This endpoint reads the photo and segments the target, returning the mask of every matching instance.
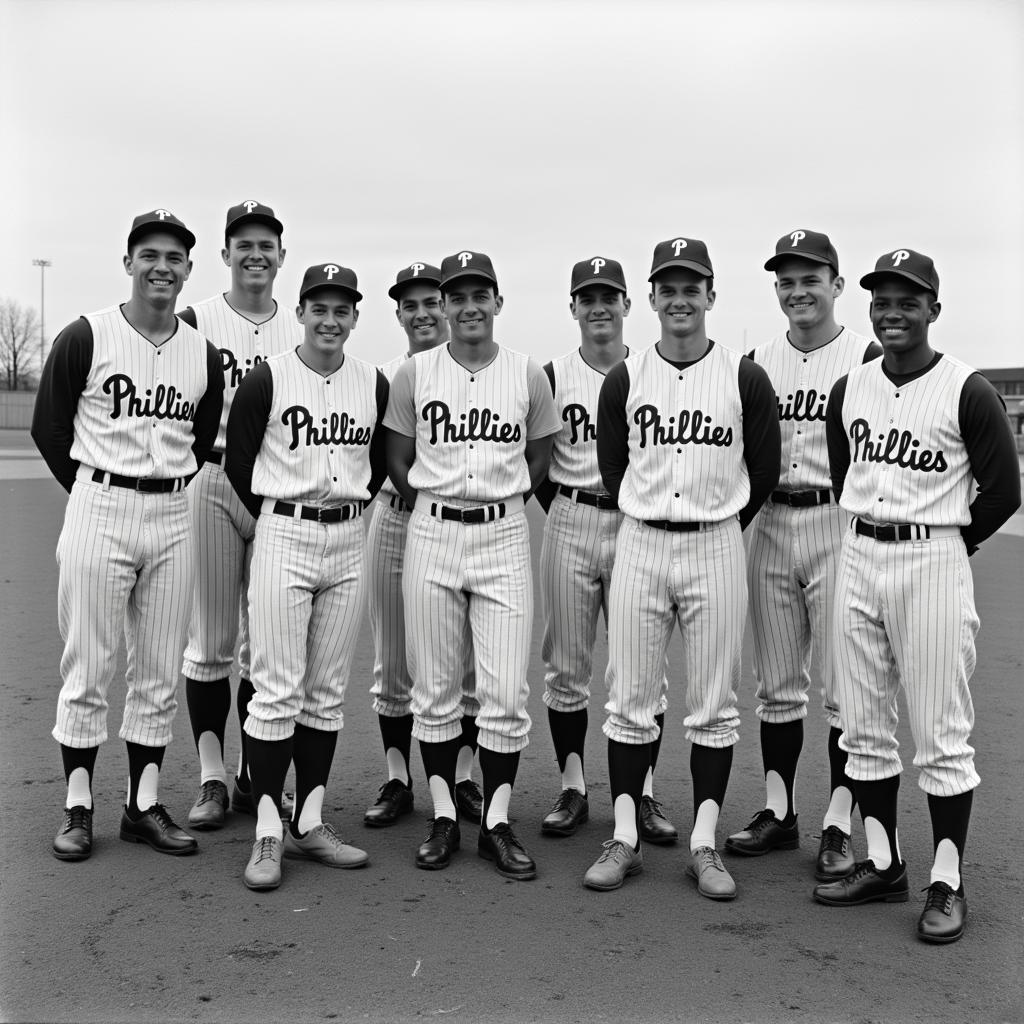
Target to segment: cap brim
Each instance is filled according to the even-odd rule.
[[[361,293],[354,289],[341,284],[335,283],[320,282],[300,291],[299,298],[300,304],[308,295],[317,291],[333,289],[343,292],[353,297],[356,302],[362,301],[363,297]]]
[[[391,286],[388,291],[389,297],[396,301],[398,301],[403,292],[414,285],[423,284],[433,285],[436,288],[440,288],[441,282],[439,278],[425,275],[409,279]]]
[[[571,287],[570,296],[573,296],[584,288],[593,285],[604,285],[609,286],[626,295],[627,290],[624,284],[609,278],[601,277],[594,277],[586,279]]]
[[[886,278],[896,277],[908,280],[925,290],[937,296],[937,289],[934,284],[915,274],[899,269],[886,270],[882,271],[874,271],[862,277],[859,282],[862,288],[870,291],[876,283]]]
[[[452,282],[459,279],[467,277],[476,277],[491,282],[497,288],[497,279],[493,274],[479,269],[469,269],[467,268],[442,279],[439,286],[443,289]]]
[[[150,234],[167,233],[173,235],[181,240],[189,251],[196,245],[196,237],[186,228],[173,224],[152,222],[142,225],[130,232],[127,242],[127,247],[129,251],[138,239]]]
[[[820,263],[833,267],[838,274],[837,262],[832,261],[830,258],[823,256],[802,252],[786,252],[777,254],[768,260],[764,265],[765,271],[771,271],[775,270],[779,263],[787,259],[793,258]]]
[[[714,277],[713,272],[711,268],[706,265],[694,261],[684,260],[673,260],[661,264],[653,270],[648,278],[648,282],[653,282],[656,277],[666,270],[674,268],[690,269],[700,274],[705,277]]]
[[[246,224],[251,223],[256,223],[263,224],[270,227],[279,235],[283,235],[283,226],[281,222],[275,218],[267,215],[253,213],[255,214],[245,214],[238,217],[226,225],[225,232],[229,236],[235,231]]]

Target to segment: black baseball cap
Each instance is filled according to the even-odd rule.
[[[310,266],[304,273],[299,295],[299,304],[311,292],[325,288],[333,288],[350,294],[356,302],[361,301],[363,297],[357,288],[357,277],[354,271],[335,263],[327,263]]]
[[[283,234],[283,225],[275,216],[273,209],[254,200],[248,200],[228,209],[225,228],[225,235],[229,236],[246,223],[252,222],[265,224],[270,227],[279,235]]]
[[[931,258],[907,248],[901,248],[882,255],[876,262],[874,271],[861,278],[860,285],[870,291],[882,278],[893,276],[902,277],[933,293],[937,298],[939,287],[939,277]]]
[[[663,271],[675,267],[693,270],[705,277],[713,277],[713,271],[706,244],[700,240],[681,237],[677,237],[659,243],[655,246],[650,275],[648,281],[653,282],[656,276]]]
[[[194,247],[196,239],[193,233],[187,229],[184,223],[168,210],[163,208],[157,209],[138,215],[133,220],[127,241],[127,249],[130,250],[132,246],[140,237],[159,231],[163,231],[173,235],[181,240],[189,251]]]
[[[781,237],[776,243],[775,255],[765,262],[764,269],[773,272],[783,260],[790,257],[794,257],[829,265],[838,275],[839,269],[837,252],[826,234],[806,229],[797,229]]]
[[[440,285],[442,289],[453,280],[463,277],[472,276],[478,277],[491,281],[497,289],[497,279],[490,258],[484,254],[467,250],[463,250],[442,260]]]
[[[418,261],[411,264],[398,272],[395,283],[388,291],[388,295],[397,302],[406,288],[415,284],[424,284],[439,287],[441,282],[442,271],[433,265]]]
[[[602,257],[595,257],[576,263],[572,269],[570,288],[570,297],[574,295],[583,288],[590,285],[608,285],[626,294],[627,289],[621,264],[614,260]]]

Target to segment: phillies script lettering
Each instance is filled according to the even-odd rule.
[[[370,427],[357,427],[354,422],[347,413],[332,412],[329,417],[321,418],[318,424],[310,410],[301,405],[293,405],[282,412],[282,423],[291,429],[291,442],[288,449],[294,451],[301,443],[307,446],[322,445],[369,445],[371,437]]]
[[[891,428],[887,434],[879,433],[875,442],[871,440],[872,431],[868,422],[860,417],[851,424],[850,435],[854,445],[853,461],[858,462],[884,463],[922,472],[945,472],[948,467],[943,452],[920,448],[921,442],[913,437],[910,431]]]
[[[432,400],[423,407],[422,418],[430,426],[430,444],[435,445],[440,441],[447,443],[471,441],[486,441],[500,443],[516,443],[522,438],[521,425],[500,421],[500,417],[488,408],[473,409],[458,416],[459,423],[453,422],[451,411],[445,402]]]
[[[154,389],[146,389],[144,399],[138,396],[136,385],[130,376],[122,373],[110,375],[103,383],[103,392],[112,396],[114,404],[109,418],[117,419],[123,414],[128,416],[183,421],[192,421],[195,415],[195,403],[187,401],[175,387],[160,384]]]
[[[640,431],[639,448],[645,448],[648,444],[657,445],[699,444],[720,447],[731,446],[733,439],[733,427],[711,426],[712,418],[699,409],[680,411],[678,417],[669,416],[666,424],[657,408],[648,404],[639,407],[633,417]]]
[[[562,419],[570,428],[570,444],[578,444],[582,435],[583,442],[596,441],[596,428],[592,423],[588,410],[583,405],[576,403],[570,403],[563,408]]]
[[[263,361],[263,356],[256,355],[251,359],[244,360],[244,368],[239,367],[236,356],[230,350],[221,348],[219,352],[221,359],[222,369],[231,388],[237,388],[246,375]]]
[[[780,421],[820,421],[824,422],[826,417],[827,393],[820,393],[815,389],[811,388],[806,392],[798,389],[794,394],[788,395],[786,404],[778,402],[779,417]]]

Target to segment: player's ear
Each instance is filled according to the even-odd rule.
[[[832,293],[835,298],[837,298],[842,295],[845,287],[845,281],[843,277],[839,275],[836,275],[832,283]]]
[[[126,273],[130,276],[132,272],[131,268],[132,266],[132,257],[130,252],[124,255],[123,259],[123,263]]]
[[[286,254],[286,249],[279,247],[278,266],[279,268],[283,266]]]
[[[187,281],[188,280],[193,268],[193,262],[190,258],[186,262],[184,277],[183,279]]]
[[[401,324],[402,324],[401,310],[397,305],[395,311],[396,320]]]
[[[716,298],[716,293],[715,289],[708,289],[706,295],[707,293],[707,303],[706,310],[711,310],[714,306]]]
[[[941,311],[941,303],[936,299],[929,302],[928,321],[930,323],[934,323],[937,319]]]
[[[304,324],[303,302],[300,302],[297,306],[295,311],[297,320],[299,324]]]
[[[655,302],[655,294],[652,286],[652,290],[649,294],[649,301],[650,307],[652,311],[657,312],[657,308]]]
[[[495,306],[494,315],[496,316],[500,313],[503,306],[503,296],[499,294],[495,294]]]
[[[230,266],[230,250],[226,247],[221,250],[222,261],[226,266]]]
[[[571,296],[569,306],[570,313],[573,319],[577,321],[579,320],[579,316],[577,312],[576,305],[576,298]]]
[[[352,326],[351,330],[354,330],[357,324],[359,317],[359,312],[358,308],[354,308],[352,316]]]
[[[623,313],[623,317],[628,316],[631,306],[631,301],[629,297],[624,294],[622,298]]]

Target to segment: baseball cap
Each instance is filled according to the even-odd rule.
[[[876,261],[874,271],[861,278],[860,285],[870,291],[880,279],[889,276],[897,276],[907,279],[931,292],[937,297],[939,288],[939,278],[932,259],[911,249],[901,248],[885,254]]]
[[[168,210],[163,208],[157,209],[138,215],[133,220],[127,241],[127,248],[130,250],[135,241],[147,234],[162,230],[173,235],[181,240],[189,251],[194,247],[196,239],[193,233],[187,229],[184,223]]]
[[[397,302],[408,285],[420,283],[440,287],[442,272],[439,268],[424,262],[415,262],[397,272],[395,284],[388,289],[388,295]]]
[[[363,297],[357,288],[357,277],[354,271],[335,263],[313,265],[304,272],[299,294],[299,303],[311,292],[323,288],[334,288],[348,293],[353,296],[356,302],[361,301]]]
[[[807,260],[827,264],[838,274],[839,270],[837,252],[826,234],[806,229],[797,229],[783,236],[777,241],[774,256],[764,263],[764,270],[773,271],[786,257],[796,257]]]
[[[273,209],[254,200],[247,200],[230,208],[227,213],[225,229],[226,236],[230,236],[232,232],[246,223],[253,222],[266,224],[278,234],[283,234],[283,226],[274,214]]]
[[[458,278],[469,276],[481,277],[492,282],[497,289],[497,279],[490,258],[484,254],[467,250],[463,250],[455,254],[444,258],[441,267],[441,276],[440,285],[442,289],[449,283]]]
[[[680,267],[693,270],[706,277],[713,277],[713,271],[706,245],[700,240],[680,237],[658,243],[655,247],[650,275],[647,281],[652,282],[660,272],[673,267]]]
[[[572,269],[570,288],[570,296],[574,295],[584,287],[596,284],[602,284],[610,286],[624,293],[627,289],[621,264],[617,261],[601,257],[596,257],[576,263]]]

